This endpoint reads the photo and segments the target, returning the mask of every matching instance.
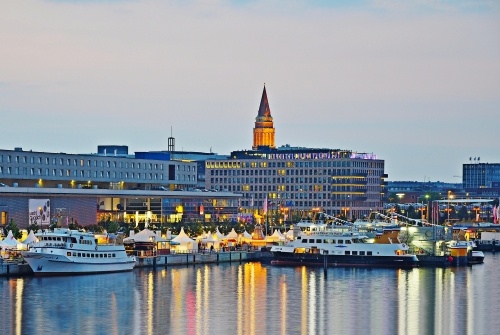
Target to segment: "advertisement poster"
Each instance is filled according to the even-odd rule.
[[[30,224],[46,225],[47,227],[50,223],[50,203],[49,199],[29,199],[29,220]]]

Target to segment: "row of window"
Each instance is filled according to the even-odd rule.
[[[112,178],[146,180],[164,180],[164,174],[134,172],[98,171],[82,170],[58,169],[52,169],[30,168],[29,174],[33,176],[51,176],[85,178]],[[0,166],[0,174],[28,175],[28,168],[10,167],[6,167]],[[175,180],[192,181],[196,181],[195,175],[182,175],[176,174]]]
[[[332,175],[339,176],[345,176],[347,177],[353,174],[357,174],[358,173],[368,175],[382,175],[384,171],[380,170],[369,170],[347,169],[322,169],[324,170],[312,169],[309,170],[305,169],[291,169],[287,170],[281,169],[276,170],[250,169],[245,170],[207,170],[206,173],[209,177],[210,175],[217,176],[249,176],[258,175],[260,176],[265,175],[269,176],[274,175],[297,175],[295,176],[304,175],[321,175],[328,176]]]
[[[327,177],[314,177],[306,178],[302,177],[298,178],[283,177],[273,178],[270,177],[266,178],[256,178],[250,177],[252,178],[210,178],[210,182],[214,184],[221,183],[274,183],[327,183],[331,182],[331,179]]]
[[[116,256],[116,254],[112,253],[91,253],[71,252],[67,252],[67,256],[79,257],[94,258],[115,258]]]
[[[308,168],[317,167],[355,167],[378,168],[384,168],[383,162],[365,161],[335,160],[337,161],[296,161],[276,162],[258,161],[260,162],[252,161],[206,161],[206,168],[274,168],[279,167],[295,168],[310,167]]]

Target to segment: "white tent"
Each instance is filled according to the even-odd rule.
[[[36,237],[33,231],[30,231],[30,232],[26,239],[23,240],[22,243],[27,245],[29,243],[34,242],[36,241]]]
[[[178,236],[171,240],[175,242],[180,244],[171,247],[174,249],[177,251],[197,251],[198,249],[198,245],[196,241],[188,237],[184,231],[183,226]]]
[[[206,238],[202,239],[201,242],[204,243],[209,249],[212,245],[215,249],[219,249],[220,247],[220,242],[218,239],[214,238],[210,231],[209,231]]]
[[[168,240],[157,234],[153,231],[150,230],[146,228],[140,232],[124,239],[123,241],[128,243],[135,242],[151,242],[151,237],[154,237],[155,242],[167,242]]]
[[[266,239],[267,242],[273,242],[284,241],[285,239],[285,237],[277,230],[275,230],[273,234],[271,236],[267,236]]]
[[[234,240],[238,239],[238,235],[235,231],[233,227],[231,231],[226,237],[225,235],[225,239],[236,239]]]
[[[215,236],[220,240],[224,238],[224,235],[220,233],[219,228],[218,230],[218,226],[215,233]]]
[[[243,233],[243,239],[247,240],[251,240],[253,238],[251,234],[250,234],[245,230]]]
[[[291,240],[291,238],[292,240],[294,236],[293,233],[293,229],[290,229],[285,235],[285,237]]]
[[[12,231],[9,231],[7,237],[2,241],[4,246],[13,248],[17,247],[17,245],[21,242],[18,242],[15,238],[12,233]]]

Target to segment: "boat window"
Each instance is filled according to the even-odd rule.
[[[90,254],[90,253],[88,253],[86,254],[89,259],[91,257]]]
[[[338,240],[339,245],[340,244],[343,244],[343,240]]]
[[[300,237],[302,236],[299,236],[298,235],[297,240],[302,238]]]
[[[111,254],[108,254],[108,257],[111,258]]]
[[[114,253],[113,252],[112,257],[116,257]]]
[[[57,241],[61,241],[61,237],[57,237]]]
[[[353,238],[352,241],[354,243],[359,243],[357,238]]]
[[[322,239],[316,239],[316,243],[322,243]]]
[[[336,240],[332,239],[334,240],[331,240],[331,243],[334,244],[336,243]]]
[[[346,240],[345,243],[347,244],[351,244],[351,240]]]
[[[350,255],[350,251],[345,251],[345,255]]]
[[[103,258],[103,254],[100,254],[100,258]]]
[[[365,251],[361,251],[360,250],[359,255],[365,255]]]
[[[71,256],[71,252],[67,252],[67,256]]]
[[[372,252],[371,251],[367,251],[367,255],[372,255]]]
[[[82,257],[86,257],[84,252],[83,254],[82,252]]]
[[[104,254],[104,257],[107,258],[107,254]]]
[[[79,256],[77,257],[81,257],[82,256],[81,253],[76,254]]]
[[[302,239],[302,243],[307,243],[307,239],[304,239],[303,241]]]
[[[352,251],[352,255],[357,255],[357,251]]]

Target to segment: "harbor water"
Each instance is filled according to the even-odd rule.
[[[487,254],[484,264],[465,267],[397,269],[337,268],[329,267],[325,273],[321,267],[280,267],[256,262],[224,264],[179,266],[137,269],[132,272],[81,276],[0,278],[1,301],[0,328],[2,334],[235,334],[472,334],[492,334],[500,329],[500,282],[498,278],[500,267],[500,254]]]

